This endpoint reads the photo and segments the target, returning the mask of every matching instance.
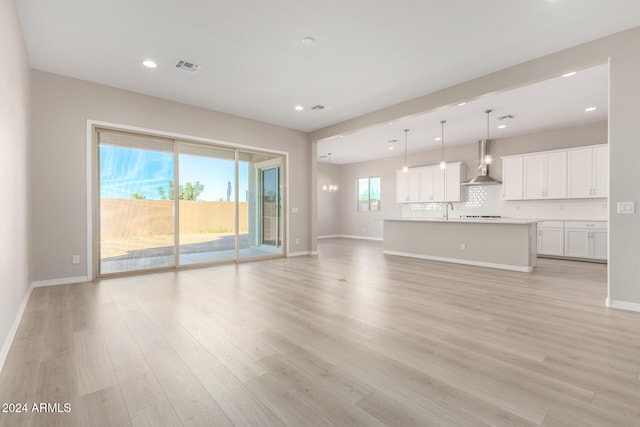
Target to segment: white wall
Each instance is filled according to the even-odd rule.
[[[33,191],[33,216],[32,227],[34,235],[33,260],[34,266],[33,279],[38,282],[87,276],[87,270],[87,169],[87,119],[109,122],[256,147],[289,152],[289,207],[298,207],[298,213],[290,215],[289,252],[306,252],[310,250],[311,209],[311,145],[305,133],[217,112],[45,72],[33,70],[32,75],[32,114],[33,158],[32,169]],[[70,258],[75,254],[81,254],[81,264],[73,265]]]
[[[1,0],[0,5],[0,49],[6,64],[0,68],[0,181],[3,187],[3,200],[0,214],[0,370],[4,361],[13,330],[14,322],[18,315],[23,301],[28,292],[30,283],[30,272],[29,249],[30,236],[28,224],[29,212],[29,190],[28,174],[29,136],[28,127],[29,105],[29,78],[30,72],[26,50],[20,28],[14,0]]]
[[[395,169],[402,167],[398,158],[382,159],[340,166],[340,210],[338,214],[341,219],[339,235],[378,239],[382,239],[383,219],[401,215],[401,206],[395,203],[396,185]],[[357,211],[357,178],[381,177],[381,211],[367,211]]]
[[[620,201],[634,201],[637,207],[640,200],[640,176],[637,165],[640,154],[638,139],[640,132],[640,106],[637,101],[640,97],[640,86],[638,79],[640,72],[640,26],[632,29],[536,59],[430,94],[370,113],[312,133],[311,139],[315,141],[418,113],[480,97],[486,94],[518,87],[560,75],[571,70],[577,70],[608,62],[610,66],[609,121],[610,166],[609,243],[609,299],[614,306],[640,310],[640,237],[640,212],[632,215],[620,215],[616,213],[616,204]],[[311,244],[315,251],[315,241]]]
[[[340,192],[335,192],[331,193],[322,190],[322,186],[330,183],[335,184],[340,184],[340,166],[333,164],[324,163],[318,163],[317,179],[318,219],[318,230],[317,232],[319,237],[326,237],[339,235],[341,226]],[[338,191],[342,191],[341,187]]]
[[[634,309],[640,311],[640,169],[640,106],[638,102],[640,98],[640,31],[636,31],[625,38],[620,40],[611,54],[610,65],[610,124],[609,128],[610,148],[610,228],[609,251],[610,256],[609,267],[609,302],[614,306]],[[635,201],[636,213],[632,215],[620,215],[616,213],[616,204],[621,201]]]

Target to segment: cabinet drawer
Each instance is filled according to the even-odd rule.
[[[550,221],[544,221],[538,222],[538,227],[539,229],[550,228],[563,228],[564,226],[564,221],[557,221],[554,220]]]
[[[607,221],[565,221],[564,228],[569,228],[592,229],[602,229],[607,230]]]

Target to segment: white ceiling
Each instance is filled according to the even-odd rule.
[[[441,148],[441,142],[434,139],[442,135],[442,120],[446,121],[444,130],[445,156],[447,147],[475,142],[487,136],[487,119],[486,110],[491,109],[489,117],[489,138],[495,139],[515,136],[550,129],[607,120],[608,116],[608,64],[579,71],[571,77],[558,77],[512,90],[486,96],[473,100],[468,100],[463,106],[453,105],[387,123],[319,141],[318,156],[332,153],[331,163],[343,164],[394,156],[400,156],[404,154],[405,129],[411,129],[407,134],[407,149],[408,153]],[[587,107],[596,107],[595,111],[585,112]],[[510,114],[514,119],[499,119]],[[507,125],[499,130],[498,125]]]
[[[362,0],[250,0],[222,1],[218,0],[160,1],[122,0],[97,1],[77,0],[17,0],[22,26],[31,64],[35,68],[208,108],[305,131],[311,131],[493,72],[546,54],[640,25],[640,0],[405,0],[398,2]],[[173,68],[178,58],[192,61],[203,67],[193,75]],[[159,66],[152,70],[141,66],[142,59],[154,59]],[[323,111],[312,111],[308,108],[319,103],[330,108]],[[317,41],[310,47],[300,42],[309,35]],[[307,107],[303,112],[293,111],[296,103]]]

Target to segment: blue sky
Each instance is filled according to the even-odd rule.
[[[143,193],[147,199],[160,199],[159,189],[160,185],[168,192],[168,181],[173,180],[173,153],[105,145],[100,145],[100,170],[101,198],[124,199],[129,199],[133,193]],[[220,159],[181,154],[180,159],[180,184],[198,181],[204,185],[204,190],[198,199],[213,201],[221,199],[226,200],[228,181],[231,182],[232,189],[230,201],[234,200],[235,185],[234,180],[234,160]],[[248,188],[248,164],[241,162],[239,166],[240,170],[239,200],[245,202]]]

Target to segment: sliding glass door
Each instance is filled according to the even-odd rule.
[[[96,204],[97,229],[95,246],[98,254],[98,276],[154,269],[166,269],[283,255],[283,157],[264,153],[243,151],[234,148],[158,138],[115,131],[98,129],[96,133],[97,147],[97,185],[100,196]]]
[[[179,144],[178,175],[179,256],[178,265],[198,264],[232,260],[236,258],[235,195],[235,151],[188,144]]]
[[[161,139],[142,138],[126,134],[114,133],[99,133],[99,224],[99,270],[101,274],[107,274],[167,267],[174,266],[174,240],[173,201],[160,198],[157,189],[174,178],[174,156],[172,143]]]

